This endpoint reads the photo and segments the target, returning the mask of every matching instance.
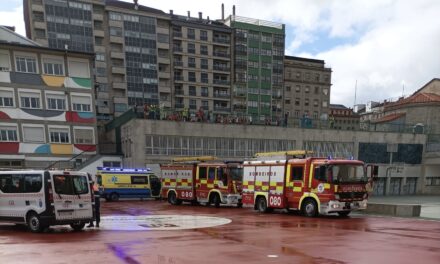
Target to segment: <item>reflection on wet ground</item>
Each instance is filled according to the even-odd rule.
[[[314,218],[305,218],[294,212],[290,213],[279,211],[269,214],[260,214],[248,208],[243,209],[223,207],[218,209],[210,207],[185,205],[172,206],[162,201],[134,201],[102,202],[102,210],[103,220],[100,229],[94,228],[75,233],[68,226],[52,227],[41,234],[29,233],[24,226],[0,224],[0,263],[156,263],[160,264],[197,263],[389,263],[440,263],[440,222],[407,218],[393,218],[356,215],[346,218],[334,216]]]

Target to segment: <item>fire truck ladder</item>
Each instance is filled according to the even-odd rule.
[[[313,152],[312,151],[300,150],[288,150],[290,151],[286,151],[268,152],[256,153],[254,157],[258,160],[277,159],[299,158],[304,158],[313,154]]]
[[[173,157],[172,162],[179,163],[196,163],[208,161],[218,160],[218,158],[213,156],[195,156],[193,157],[180,157],[174,158]]]

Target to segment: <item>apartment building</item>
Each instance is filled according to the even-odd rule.
[[[233,58],[234,64],[233,77],[232,110],[235,112],[254,116],[255,119],[279,119],[282,115],[283,89],[283,83],[285,40],[285,28],[284,24],[243,17],[235,15],[235,10],[227,19],[226,17],[225,24],[233,29],[234,43],[234,54]]]
[[[321,60],[290,56],[285,56],[284,63],[284,111],[289,112],[289,116],[292,118],[300,118],[304,116],[307,116],[313,119],[320,119],[325,120],[328,118],[329,112],[331,84],[331,68],[325,67],[325,62]]]
[[[339,104],[330,104],[329,111],[329,127],[334,129],[349,130],[360,130],[360,115],[354,112],[352,108],[347,108],[346,106]]]
[[[49,166],[60,167],[59,162],[75,163],[80,162],[95,154],[97,141],[96,120],[92,74],[93,54],[73,51],[64,51],[40,46],[36,43],[19,35],[5,27],[0,26],[0,168],[12,167],[19,168],[45,168]]]
[[[169,35],[170,21],[169,15],[162,11],[133,3],[110,0],[90,0],[78,1],[56,0],[23,0],[27,36],[44,46],[61,50],[95,52],[95,70],[98,120],[108,120],[123,113],[130,107],[146,103],[157,105],[162,104],[166,107],[171,107],[171,75],[169,43]]]
[[[187,16],[182,16],[171,14],[172,39],[173,51],[174,96],[174,109],[179,110],[186,108],[193,112],[201,108],[214,114],[230,114],[231,80],[231,62],[232,58],[231,47],[231,29],[220,22],[202,18],[202,12],[197,18],[191,17],[189,11]]]

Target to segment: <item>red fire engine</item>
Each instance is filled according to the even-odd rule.
[[[285,152],[263,153],[257,154],[257,159],[243,162],[243,205],[253,205],[255,209],[261,212],[268,212],[274,209],[300,210],[305,216],[315,216],[319,214],[327,214],[336,213],[342,216],[346,216],[353,210],[362,210],[367,208],[368,190],[371,185],[373,173],[372,166],[366,166],[362,161],[356,160],[317,158],[306,157],[306,151],[289,151]],[[371,170],[370,178],[366,175]]]
[[[204,203],[207,205],[213,204],[218,207],[222,204],[242,206],[241,194],[242,188],[242,166],[241,162],[230,162],[216,161],[216,158],[209,156],[201,157],[187,157],[174,159],[172,164],[166,165],[161,165],[162,179],[162,188],[161,193],[162,197],[167,197],[169,204],[178,205],[184,201],[194,203]]]

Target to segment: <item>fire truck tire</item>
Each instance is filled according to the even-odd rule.
[[[242,202],[238,202],[240,203],[237,203],[237,208],[242,208],[243,207],[243,203]]]
[[[217,208],[221,207],[220,206],[221,201],[219,195],[215,193],[216,194],[212,194],[210,199],[210,203],[215,204],[213,205]]]
[[[70,224],[71,228],[75,231],[80,231],[85,227],[85,223],[83,222],[81,223],[72,223]]]
[[[171,191],[168,195],[168,202],[173,205],[179,205],[183,202],[181,200],[177,198],[176,193],[173,191]]]
[[[116,193],[111,193],[110,196],[110,201],[118,201],[119,199],[119,195]]]
[[[30,231],[36,233],[42,232],[45,228],[41,222],[40,217],[34,212],[30,212],[27,217],[27,225]]]
[[[343,212],[338,212],[338,215],[341,217],[346,217],[352,212],[350,211],[341,211]]]
[[[302,214],[308,217],[316,217],[318,213],[317,203],[312,199],[309,198],[304,201],[302,205]]]
[[[265,197],[258,197],[257,200],[257,210],[261,213],[265,213],[269,212],[267,205],[267,201],[266,201]]]

